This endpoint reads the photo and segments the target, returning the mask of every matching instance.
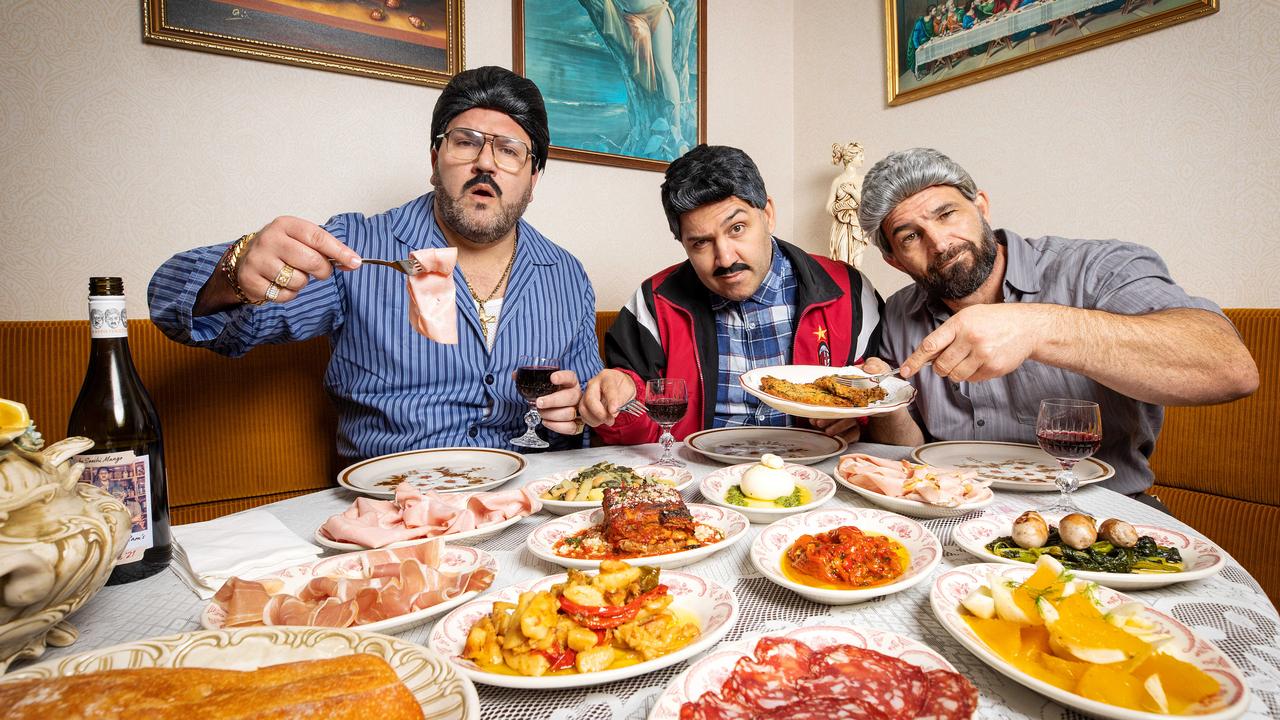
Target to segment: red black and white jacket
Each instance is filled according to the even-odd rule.
[[[640,401],[644,401],[645,380],[662,377],[686,379],[689,398],[688,413],[671,431],[677,439],[712,426],[717,400],[718,346],[715,317],[711,305],[711,295],[688,261],[670,267],[645,280],[619,315],[605,338],[605,366],[626,372],[636,384]],[[790,261],[797,279],[795,324],[791,364],[841,366],[854,364],[879,351],[882,301],[867,278],[849,264],[810,254],[781,240],[776,244]],[[637,444],[657,441],[660,427],[647,417],[621,413],[612,425],[592,429],[608,444]]]

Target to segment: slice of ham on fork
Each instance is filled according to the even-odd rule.
[[[431,340],[443,344],[458,344],[457,321],[456,286],[452,276],[457,257],[457,248],[433,248],[411,251],[410,255],[423,266],[424,271],[407,277],[407,288],[409,299],[409,321],[415,331]]]

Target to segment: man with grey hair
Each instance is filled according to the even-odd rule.
[[[1154,482],[1148,462],[1163,420],[1163,406],[1219,403],[1250,395],[1258,385],[1258,370],[1232,324],[1212,301],[1190,296],[1174,283],[1161,257],[1145,246],[1111,240],[1073,240],[1052,236],[1026,239],[1008,230],[990,228],[988,197],[962,167],[935,149],[917,148],[892,153],[872,167],[864,181],[858,220],[866,236],[881,248],[884,260],[916,281],[888,299],[883,319],[882,356],[915,382],[920,394],[914,408],[877,419],[868,430],[871,438],[913,446],[929,439],[1035,442],[1035,423],[1040,401],[1051,396],[1093,400],[1102,408],[1104,434],[1098,457],[1116,467],[1116,475],[1104,484],[1119,492],[1139,496]]]

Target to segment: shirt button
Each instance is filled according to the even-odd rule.
[[[478,435],[478,428],[473,426],[474,427],[469,428],[468,433],[469,438],[476,438]]]
[[[484,380],[485,384],[491,385],[494,383],[495,379],[494,375],[490,373],[485,375]]]
[[[983,419],[979,419],[975,422],[977,426],[981,427],[985,425],[985,420]]]

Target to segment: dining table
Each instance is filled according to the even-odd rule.
[[[929,578],[907,589],[856,604],[833,606],[815,603],[771,582],[753,567],[748,555],[751,542],[767,525],[752,524],[744,539],[681,569],[732,589],[739,601],[740,616],[721,643],[730,643],[748,635],[806,625],[847,625],[891,631],[928,645],[974,683],[981,696],[976,718],[1073,718],[1081,716],[999,673],[963,647],[935,618],[929,599],[932,580],[951,568],[980,561],[955,544],[951,536],[958,524],[984,513],[1014,513],[1043,506],[1052,494],[997,490],[994,503],[963,516],[919,521],[941,542],[944,556]],[[1218,647],[1239,667],[1251,695],[1246,717],[1280,717],[1280,615],[1263,590],[1245,569],[1229,556],[1223,569],[1209,578],[1125,593],[1186,625]],[[199,618],[206,605],[171,572],[126,585],[105,587],[69,619],[81,633],[69,647],[49,648],[37,662],[150,637],[201,630]],[[481,717],[487,720],[645,718],[670,681],[697,658],[610,684],[568,689],[518,690],[477,684]],[[540,559],[525,547],[532,529],[554,517],[543,510],[473,544],[495,557],[499,566],[491,590],[562,572],[563,568]],[[527,468],[499,489],[512,489],[556,473],[606,461],[635,467],[657,459],[661,447],[650,445],[608,446],[526,455]],[[349,507],[358,495],[337,487],[262,506],[299,537],[310,540],[320,523]],[[1080,487],[1073,495],[1082,509],[1098,518],[1119,517],[1135,524],[1157,525],[1201,537],[1194,529],[1152,507],[1097,485]],[[686,502],[702,502],[697,481],[724,465],[681,445],[677,454],[697,480],[683,492]],[[856,443],[846,450],[895,459],[907,458],[912,448]],[[823,507],[871,508],[860,496],[842,486]],[[433,621],[396,633],[401,639],[426,645]],[[834,476],[836,456],[814,464],[819,469]]]

